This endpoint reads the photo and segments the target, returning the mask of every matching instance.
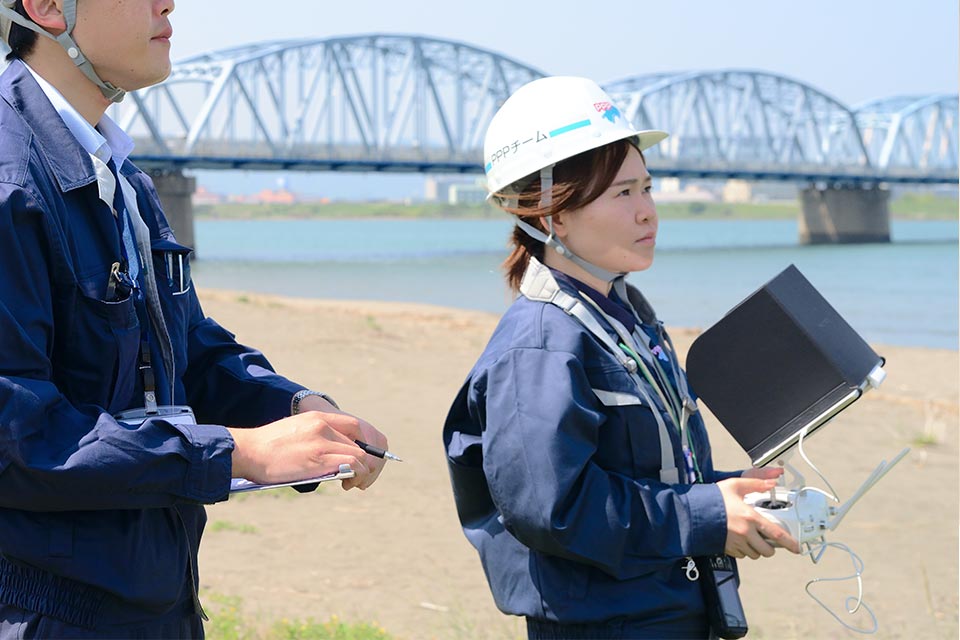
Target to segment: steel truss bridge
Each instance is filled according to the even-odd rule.
[[[524,63],[466,43],[406,35],[371,34],[348,37],[257,43],[195,56],[179,61],[166,82],[132,94],[110,114],[137,140],[137,163],[148,169],[175,171],[183,168],[281,170],[481,173],[483,133],[497,108],[519,86],[545,74]],[[672,136],[647,154],[658,176],[758,179],[861,185],[885,183],[956,183],[958,179],[958,97],[954,95],[895,96],[850,107],[801,81],[762,71],[726,70],[636,75],[604,85],[636,127],[668,130]]]

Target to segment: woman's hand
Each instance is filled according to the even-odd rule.
[[[783,475],[784,471],[783,467],[752,467],[742,472],[741,478],[768,479],[777,479]]]
[[[780,473],[768,478],[747,477],[747,473],[758,472],[767,475],[780,470],[750,469],[740,478],[730,478],[717,483],[724,501],[727,518],[727,536],[724,552],[735,558],[749,557],[753,559],[773,556],[775,552],[774,544],[785,548],[794,553],[800,553],[799,543],[781,527],[769,521],[744,502],[744,496],[750,493],[765,492],[775,487],[777,483],[775,479]]]

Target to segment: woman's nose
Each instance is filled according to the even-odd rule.
[[[641,200],[637,209],[636,217],[638,222],[645,222],[656,219],[657,216],[656,207],[651,197],[646,197]]]

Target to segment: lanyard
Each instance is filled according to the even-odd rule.
[[[692,442],[692,437],[687,427],[688,419],[697,409],[690,395],[681,372],[673,345],[662,329],[662,325],[657,324],[657,333],[673,373],[678,388],[676,392],[657,358],[647,344],[648,338],[638,327],[632,335],[619,321],[605,313],[589,296],[580,296],[585,300],[612,326],[622,341],[617,345],[634,361],[646,380],[655,390],[662,404],[669,415],[680,437],[687,474],[686,478],[689,483],[702,482],[702,476]],[[659,376],[655,376],[647,365],[649,360]],[[639,327],[641,320],[633,311]]]
[[[654,359],[655,366],[659,371],[663,381],[662,386],[652,375],[641,357],[626,345],[620,342],[619,347],[634,360],[647,381],[656,390],[659,397],[679,432],[687,474],[688,483],[702,482],[702,475],[693,447],[691,435],[687,427],[689,417],[692,412],[687,407],[686,401],[679,411],[679,418],[677,408],[666,399],[664,392],[664,388],[675,401],[675,396],[663,371]]]
[[[109,300],[117,295],[117,289],[132,296],[141,334],[138,367],[142,378],[144,393],[144,408],[149,413],[157,412],[156,381],[151,360],[150,322],[141,280],[145,270],[140,268],[141,262],[134,237],[133,224],[125,203],[118,173],[112,158],[107,164],[115,181],[113,209],[114,217],[120,239],[120,247],[122,262],[113,263],[108,283],[107,295]]]

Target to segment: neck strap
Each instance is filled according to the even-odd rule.
[[[618,278],[624,277],[626,273],[611,272],[587,261],[574,253],[559,240],[554,234],[552,216],[543,216],[549,231],[549,235],[518,218],[515,224],[530,237],[541,242],[562,256],[570,260],[594,276],[609,284]],[[554,164],[540,169],[540,183],[541,195],[539,206],[541,211],[548,211],[552,203],[553,171]]]
[[[521,283],[520,292],[526,298],[555,305],[574,318],[602,343],[606,349],[625,369],[633,381],[638,392],[649,407],[656,407],[656,403],[647,391],[637,372],[639,364],[621,349],[586,306],[582,300],[561,290],[549,270],[549,269],[532,258]],[[658,409],[651,411],[657,423],[661,457],[660,481],[669,484],[678,484],[681,479],[667,425]]]
[[[15,0],[0,0],[0,14],[3,31],[0,36],[6,43],[9,39],[9,31],[14,23],[56,42],[61,46],[78,69],[92,82],[100,88],[102,94],[109,100],[113,102],[122,102],[126,92],[99,78],[90,62],[84,55],[71,35],[76,23],[76,0],[62,0],[62,10],[66,26],[65,31],[57,36],[52,35],[35,23],[18,13],[14,8]]]

